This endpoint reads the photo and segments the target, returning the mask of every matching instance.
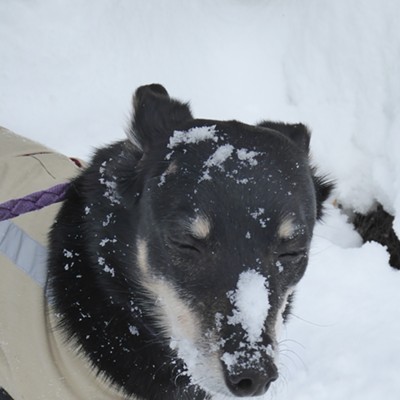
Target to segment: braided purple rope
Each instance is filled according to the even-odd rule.
[[[49,188],[48,189],[32,193],[24,197],[17,199],[13,199],[0,204],[0,221],[3,221],[14,218],[20,215],[33,211],[39,210],[47,206],[64,200],[66,192],[70,184],[68,183],[62,183]]]

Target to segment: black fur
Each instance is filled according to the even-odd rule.
[[[48,292],[55,309],[60,315],[59,328],[78,346],[98,372],[127,394],[147,400],[193,399],[201,400],[210,398],[201,388],[192,385],[188,377],[181,373],[186,367],[169,345],[169,340],[160,329],[149,305],[152,301],[144,290],[136,263],[138,237],[145,237],[149,244],[150,265],[155,268],[154,274],[168,278],[191,301],[206,325],[211,323],[212,312],[223,310],[229,312],[226,292],[234,288],[238,277],[245,265],[255,265],[271,277],[271,300],[278,308],[285,289],[300,280],[306,268],[308,249],[315,220],[321,216],[322,203],[330,193],[330,185],[316,176],[308,161],[309,132],[305,126],[266,122],[254,127],[233,121],[194,120],[187,105],[172,99],[161,85],[150,85],[138,88],[134,98],[134,114],[130,134],[135,137],[98,150],[87,169],[73,181],[50,235],[50,254],[48,268]],[[192,145],[168,146],[174,131],[216,125],[220,142],[229,143],[238,149],[244,147],[264,154],[253,167],[240,167],[233,177],[227,177],[226,171],[214,167],[212,180],[199,183],[205,162],[215,149],[215,142],[206,141]],[[196,240],[186,234],[184,223],[198,207],[212,222],[212,236],[205,241]],[[303,235],[295,240],[282,242],[275,234],[282,218],[292,213],[300,219],[304,227]],[[243,212],[261,205],[267,210],[269,229],[262,229],[257,221],[244,220]],[[273,271],[278,260],[289,267],[280,276]],[[178,171],[163,179],[166,170],[175,161]],[[226,170],[236,171],[234,161],[226,160]],[[252,228],[252,240],[246,240],[242,233]],[[223,327],[226,336],[233,335],[232,327]],[[242,333],[236,332],[237,339],[225,345],[233,347]],[[140,335],[133,334],[128,327],[136,327]],[[276,310],[272,310],[268,318],[276,318]],[[236,182],[250,180],[247,186]],[[267,332],[264,338],[266,345],[269,340]]]
[[[375,241],[387,247],[390,257],[389,264],[395,268],[400,269],[400,242],[393,228],[393,223],[394,217],[388,213],[383,209],[382,205],[378,204],[375,209],[365,214],[355,213],[352,220],[355,228],[361,236],[364,242]]]
[[[299,146],[302,150],[308,154],[310,142],[311,134],[309,130],[305,125],[300,123],[296,124],[287,124],[282,122],[264,121],[258,124],[260,126],[275,130],[284,134]],[[332,190],[333,183],[323,176],[318,176],[317,172],[314,168],[312,172],[316,192],[317,206],[317,219],[321,219],[323,212],[322,204],[328,198]]]

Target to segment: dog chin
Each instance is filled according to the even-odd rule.
[[[219,396],[223,398],[235,398],[235,396],[230,392],[225,383],[222,373],[219,368],[215,366],[215,362],[210,368],[208,362],[207,364],[199,365],[188,367],[188,373],[191,380],[191,383],[199,387],[215,399]]]
[[[188,376],[192,384],[197,386],[209,394],[213,396],[220,394],[224,396],[232,397],[232,395],[225,384],[219,353],[210,349],[209,345],[196,343],[191,340],[182,337],[178,339],[172,338],[170,342],[171,349],[175,351],[180,359],[184,361],[187,370],[181,373]],[[210,346],[216,348],[218,346]]]

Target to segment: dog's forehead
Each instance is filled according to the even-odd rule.
[[[217,184],[222,182],[227,186],[253,184],[253,186],[264,181],[269,186],[276,184],[283,186],[288,182],[288,174],[294,182],[299,171],[308,165],[307,157],[300,151],[296,151],[295,146],[283,134],[263,128],[255,127],[239,123],[233,121],[211,125],[196,126],[180,131],[174,131],[169,140],[164,162],[168,163],[168,167],[164,172],[164,179],[171,171],[179,172],[175,178],[184,180],[195,185],[205,181],[215,180]]]
[[[223,122],[217,121],[208,121],[208,123],[203,125],[198,123],[186,129],[174,131],[170,137],[167,146],[173,152],[169,153],[170,157],[178,148],[193,149],[203,152],[209,156],[208,151],[214,151],[220,147],[232,146],[236,150],[243,148],[257,148],[261,149],[274,148],[275,150],[283,144],[288,142],[284,135],[272,130],[266,128],[248,125],[235,121],[227,121]]]
[[[304,155],[296,158],[295,153],[288,142],[275,134],[269,134],[261,130],[251,129],[238,125],[231,129],[229,125],[206,125],[192,127],[186,130],[174,132],[169,141],[164,159],[164,170],[157,182],[158,201],[168,204],[167,214],[177,211],[179,216],[183,215],[193,223],[186,222],[196,234],[207,236],[216,218],[246,219],[250,221],[248,225],[254,225],[264,228],[274,223],[283,225],[280,230],[283,237],[291,234],[296,224],[296,213],[299,202],[295,200],[296,193],[303,188],[304,171],[309,176],[308,162]],[[283,223],[283,217],[289,213],[295,216]],[[251,237],[251,232],[246,232]]]

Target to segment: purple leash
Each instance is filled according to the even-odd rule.
[[[66,192],[71,183],[62,183],[49,188],[48,189],[32,193],[24,197],[17,199],[13,199],[0,204],[0,222],[11,219],[26,213],[39,210],[47,206],[64,200]]]

